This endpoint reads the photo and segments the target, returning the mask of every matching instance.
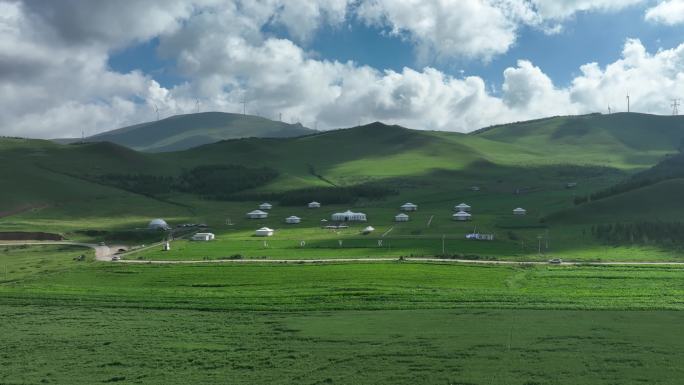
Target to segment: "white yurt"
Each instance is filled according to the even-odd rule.
[[[268,213],[260,210],[255,210],[246,214],[247,218],[252,219],[264,219],[268,217]]]
[[[452,219],[456,221],[468,221],[472,219],[472,215],[471,214],[464,211],[460,211],[454,214],[453,213]]]
[[[367,221],[367,217],[365,213],[358,213],[348,210],[345,212],[332,214],[331,218],[333,221],[344,222],[353,222],[351,221],[363,222]]]
[[[206,233],[198,233],[194,234],[191,238],[192,241],[211,241],[215,239],[215,235],[212,233],[208,233],[204,232]]]
[[[165,230],[170,230],[170,227],[165,220],[161,219],[157,218],[159,219],[153,219],[153,220],[149,222],[148,227],[149,230],[162,230],[167,231]]]
[[[471,206],[465,203],[460,203],[460,204],[455,206],[455,210],[461,212],[466,212],[466,213],[471,211]]]
[[[524,209],[519,207],[519,208],[514,209],[513,212],[514,215],[518,215],[522,216],[526,215],[527,211],[527,210]]]
[[[259,205],[259,207],[260,210],[271,210],[273,206],[271,205],[273,204],[267,203],[266,202]]]
[[[319,202],[313,201],[307,204],[308,208],[312,208],[310,209],[316,208],[320,208],[321,206],[321,204]]]
[[[375,229],[375,228],[371,226],[368,226],[362,230],[362,233],[365,234],[369,234],[376,230]]]
[[[395,222],[408,222],[410,218],[409,215],[402,213],[401,213],[395,216]]]
[[[290,216],[285,219],[285,222],[289,224],[297,224],[301,223],[301,218],[296,216]]]
[[[274,230],[267,227],[263,227],[255,231],[255,236],[262,237],[268,237],[273,236],[274,232]]]
[[[400,207],[402,211],[416,211],[418,208],[419,207],[415,204],[408,202],[407,202]]]

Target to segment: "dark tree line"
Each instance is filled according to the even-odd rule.
[[[678,222],[638,222],[636,223],[620,223],[595,225],[591,227],[591,232],[594,237],[604,242],[616,244],[636,244],[645,245],[652,244],[665,246],[672,245],[680,246],[684,245],[684,223]]]
[[[343,187],[316,187],[293,190],[284,192],[264,193],[244,193],[225,197],[229,200],[254,200],[277,201],[284,206],[299,206],[304,205],[312,201],[316,201],[326,204],[349,204],[357,201],[362,198],[372,200],[382,199],[387,196],[397,194],[397,191],[391,188],[375,184],[362,184],[362,185]]]
[[[230,195],[237,192],[261,186],[275,179],[278,175],[277,171],[267,168],[249,168],[238,165],[217,165],[215,166],[200,166],[185,172],[179,176],[162,176],[139,174],[109,174],[94,176],[87,178],[102,184],[113,186],[121,189],[152,197],[163,195],[175,191],[189,193],[211,198],[217,196]]]

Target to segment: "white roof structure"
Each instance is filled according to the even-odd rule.
[[[273,235],[274,234],[274,230],[267,227],[263,227],[255,231],[255,236],[264,237],[269,237]]]
[[[358,213],[348,210],[344,212],[332,214],[331,218],[334,221],[344,222],[353,221],[363,222],[367,221],[367,217],[365,213]]]
[[[409,215],[402,213],[399,214],[395,216],[395,221],[398,222],[405,222],[409,221],[410,218]]]
[[[460,204],[455,206],[455,209],[459,211],[468,212],[471,210],[471,206],[465,203],[460,203]]]
[[[297,224],[301,222],[301,218],[296,216],[290,216],[285,219],[285,222],[289,224]]]
[[[191,240],[196,241],[210,241],[215,239],[215,235],[212,233],[195,233],[191,238]]]
[[[165,220],[161,219],[157,218],[159,219],[154,219],[148,223],[148,229],[153,230],[168,230],[171,228],[170,227]]]
[[[269,210],[273,208],[272,204],[266,202],[261,204],[260,203],[259,208],[261,210]]]
[[[321,206],[321,204],[319,202],[313,201],[309,203],[308,204],[308,208],[320,208]]]
[[[416,211],[418,208],[419,207],[415,204],[408,202],[399,207],[404,211]]]
[[[467,221],[471,219],[472,217],[472,215],[464,211],[460,211],[452,215],[452,217],[453,219],[459,221]]]
[[[524,209],[519,207],[519,208],[514,209],[513,212],[514,215],[526,215],[527,210]]]
[[[371,233],[371,232],[375,231],[375,228],[371,226],[368,226],[362,230],[362,233],[367,234]]]
[[[268,217],[268,213],[261,210],[255,210],[248,213],[247,212],[247,217],[251,219],[263,219]]]

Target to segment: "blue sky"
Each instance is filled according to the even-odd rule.
[[[644,13],[650,5],[642,4],[616,12],[580,12],[562,22],[562,32],[549,34],[535,27],[522,26],[518,32],[517,42],[506,53],[495,57],[489,61],[467,58],[455,58],[422,62],[416,58],[414,46],[409,38],[388,34],[386,28],[366,25],[357,19],[352,19],[343,25],[332,26],[326,25],[319,29],[311,40],[301,45],[313,55],[325,60],[351,61],[381,70],[390,69],[400,72],[403,67],[419,69],[425,66],[433,67],[453,76],[473,75],[481,77],[491,85],[499,86],[503,81],[503,70],[515,66],[519,59],[529,60],[544,71],[558,86],[567,86],[578,73],[581,65],[592,62],[604,66],[620,58],[624,42],[629,38],[638,38],[651,53],[661,49],[670,49],[681,44],[684,33],[684,24],[672,26],[649,22],[644,19]],[[109,59],[109,64],[114,71],[125,72],[139,70],[151,74],[164,87],[172,87],[187,80],[176,71],[174,60],[161,58],[157,53],[158,39],[154,39],[115,51]],[[270,26],[263,29],[267,34],[281,38],[293,39],[286,29]]]

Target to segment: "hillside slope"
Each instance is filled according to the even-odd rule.
[[[609,115],[595,114],[580,116],[557,117],[490,127],[475,132],[470,135],[495,141],[517,145],[527,148],[533,148],[551,155],[558,161],[566,160],[571,163],[580,154],[587,163],[603,164],[626,168],[644,168],[652,166],[665,156],[679,150],[684,139],[684,116],[661,116],[633,113],[618,113]]]
[[[269,138],[292,137],[310,134],[316,132],[304,127],[300,124],[289,124],[275,121],[255,116],[216,112],[208,112],[193,114],[179,115],[156,121],[139,124],[106,132],[86,138],[87,142],[98,142],[107,141],[140,151],[153,152],[160,152],[179,151],[222,140],[249,137],[260,137]]]

